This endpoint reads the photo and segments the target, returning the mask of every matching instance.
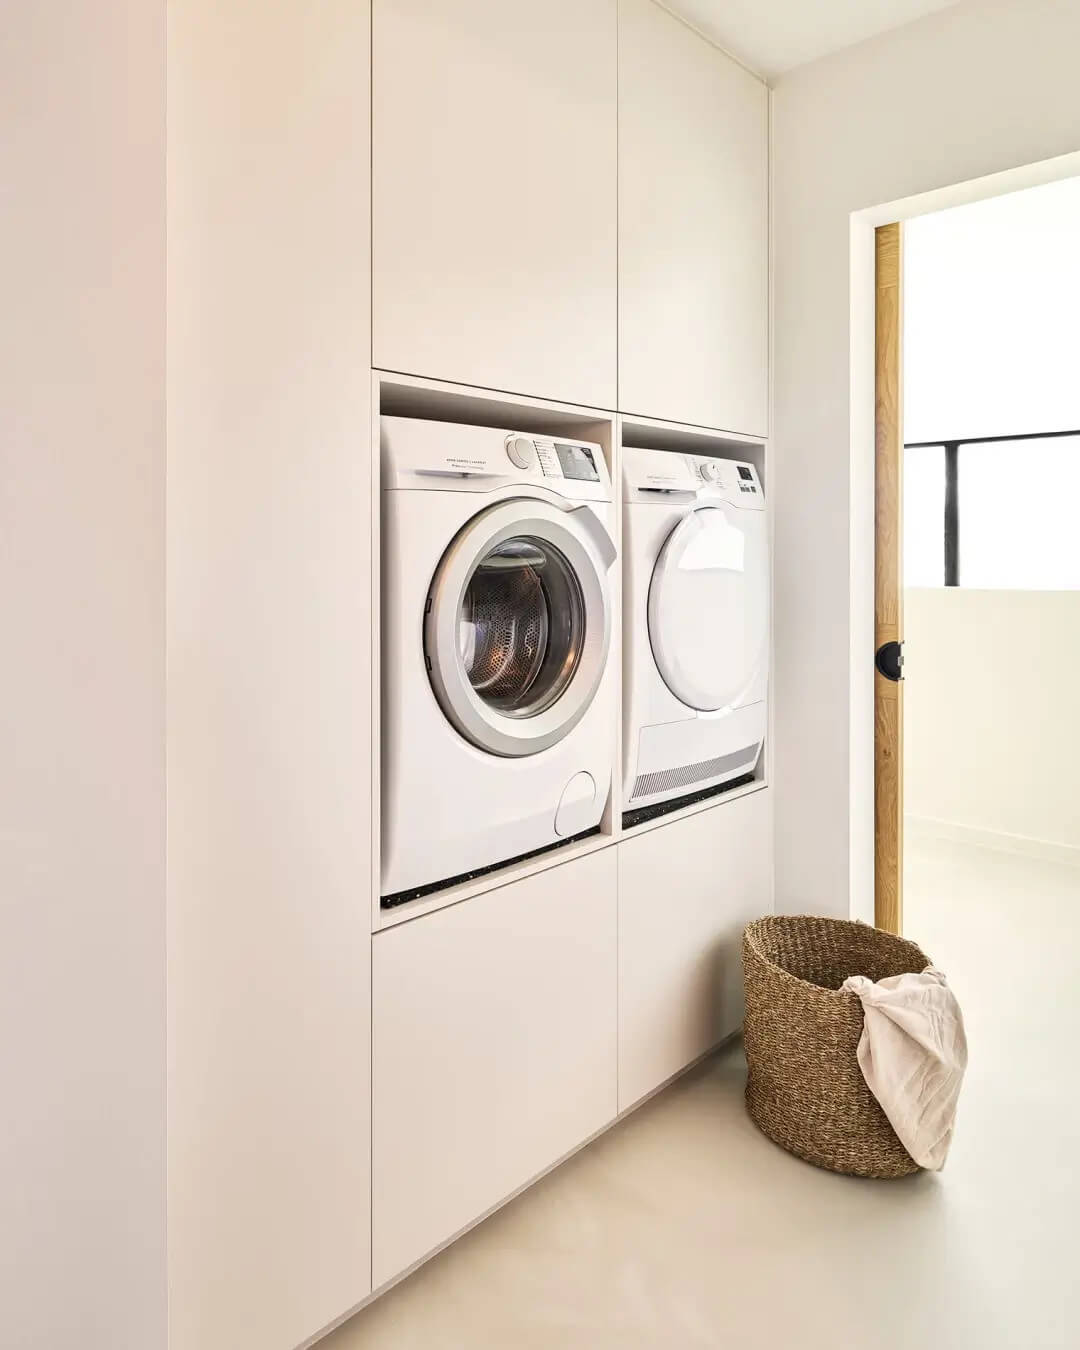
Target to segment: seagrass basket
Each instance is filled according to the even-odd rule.
[[[857,995],[838,990],[848,976],[859,974],[874,981],[906,972],[920,972],[931,962],[916,944],[861,923],[810,916],[769,916],[750,923],[744,931],[745,1049],[749,1072],[745,1096],[750,1117],[771,1140],[808,1162],[841,1173],[888,1179],[920,1170],[904,1148],[862,1077],[856,1053],[863,1026],[863,1007]]]

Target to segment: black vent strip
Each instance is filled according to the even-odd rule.
[[[521,862],[550,853],[600,833],[600,825],[529,852],[442,880],[380,897],[380,907],[385,910],[392,909],[496,872]]]
[[[726,782],[686,795],[641,807],[624,813],[622,817],[622,826],[624,830],[671,813],[754,782],[755,778],[753,771],[738,776]]]

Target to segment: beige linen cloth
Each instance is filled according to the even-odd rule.
[[[930,965],[920,974],[908,973],[874,982],[863,976],[850,976],[840,988],[858,995],[864,1008],[864,1026],[857,1053],[864,1079],[908,1153],[923,1169],[940,1170],[944,1165],[952,1137],[957,1101],[967,1061],[967,1045],[961,1009],[942,972]]]

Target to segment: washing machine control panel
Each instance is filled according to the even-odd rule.
[[[380,421],[381,490],[451,491],[484,493],[511,488],[539,487],[577,502],[611,501],[611,483],[602,445],[575,436],[542,435],[512,427],[479,427],[464,423],[432,421],[404,416],[383,415]]]
[[[567,442],[555,442],[555,450],[559,460],[563,476],[570,479],[585,481],[599,482],[600,478],[593,449],[586,445]]]
[[[506,438],[506,448],[509,459],[519,469],[528,470],[538,467],[544,476],[596,483],[602,482],[597,460],[597,450],[588,444],[512,434]]]

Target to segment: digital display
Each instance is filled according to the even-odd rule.
[[[599,482],[599,476],[592,451],[588,447],[555,442],[555,447],[565,478]]]
[[[741,479],[751,481],[753,477],[751,469],[748,467],[741,465],[738,468],[738,472]]]

